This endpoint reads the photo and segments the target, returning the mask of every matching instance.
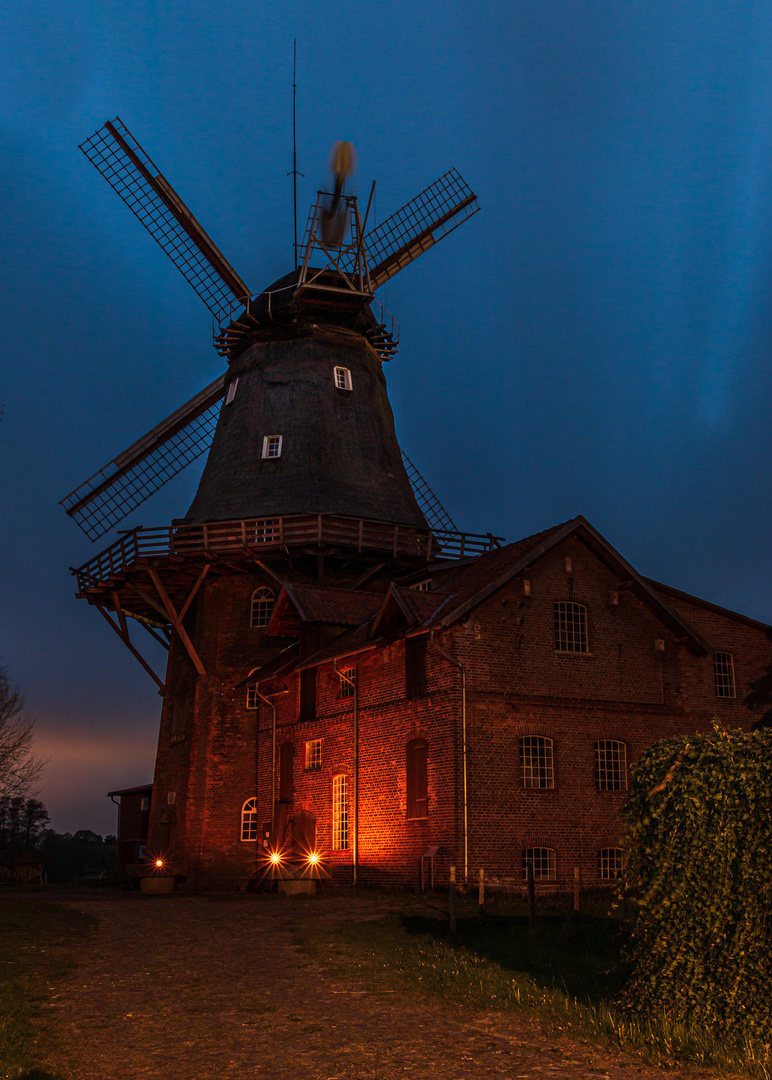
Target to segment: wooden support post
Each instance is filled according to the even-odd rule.
[[[452,934],[456,934],[456,870],[455,866],[450,866],[450,873],[449,898],[449,909],[450,931]]]
[[[529,925],[533,927],[535,919],[535,898],[534,871],[533,860],[529,859],[526,864],[527,886]]]
[[[206,675],[206,670],[193,645],[155,569],[149,566],[148,571],[174,628],[187,651],[199,675]]]
[[[479,882],[478,905],[478,913],[481,920],[484,919],[485,912],[484,907],[485,900],[484,893],[484,869],[481,867],[479,871]]]
[[[130,641],[127,627],[124,633],[114,622],[102,605],[96,604],[97,609],[133,655],[158,686],[159,690],[159,694],[164,695],[166,686]]]
[[[573,895],[574,905],[574,912],[575,916],[578,915],[580,908],[580,870],[578,866],[575,866],[573,871],[574,885]]]

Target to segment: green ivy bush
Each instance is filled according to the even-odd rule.
[[[624,1009],[640,1015],[663,1015],[738,1037],[772,1037],[772,731],[726,730],[715,721],[712,732],[660,741],[644,752],[635,769],[625,813],[629,842],[629,860],[622,892],[633,922],[627,951],[634,967],[617,1003]]]

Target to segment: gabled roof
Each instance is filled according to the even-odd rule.
[[[381,605],[382,597],[375,593],[292,583],[286,582],[277,600],[266,632],[270,635],[280,635],[297,630],[302,623],[318,623],[345,626],[359,626],[371,616]]]
[[[446,592],[427,592],[402,588],[392,583],[372,624],[370,636],[375,638],[390,624],[395,622],[405,628],[420,627],[435,614],[449,596]]]
[[[735,611],[725,608],[649,578],[645,578],[649,585],[657,592],[661,592],[696,606],[761,630],[772,635],[772,625],[758,621]]]
[[[276,677],[287,669],[295,666],[299,653],[299,641],[294,641],[269,661],[259,667],[252,668],[242,680],[236,684],[236,688],[241,688],[248,685]]]

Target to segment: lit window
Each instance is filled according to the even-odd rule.
[[[282,435],[269,435],[264,437],[263,441],[262,456],[263,459],[275,459],[281,457],[282,441]]]
[[[527,788],[554,788],[553,751],[553,744],[551,739],[540,736],[525,736],[520,738],[519,743],[521,784]]]
[[[272,590],[266,587],[260,587],[252,593],[251,604],[250,627],[265,627],[269,623],[274,604],[274,594]]]
[[[735,686],[733,662],[733,654],[725,652],[715,652],[714,657],[714,675],[716,696],[727,698],[735,698]]]
[[[407,819],[424,819],[428,817],[427,741],[421,739],[414,739],[406,745],[406,791]]]
[[[246,709],[258,709],[258,695],[257,684],[252,684],[247,686],[246,703]]]
[[[228,388],[225,404],[227,405],[231,404],[235,397],[238,384],[239,380],[237,376],[237,378],[231,382]]]
[[[533,863],[533,875],[535,881],[544,880],[554,880],[556,876],[556,858],[554,849],[539,847],[523,849],[522,856],[522,863],[523,877],[527,879],[527,870],[528,862]]]
[[[354,685],[357,679],[357,673],[356,668],[350,668],[340,669],[339,674],[340,691],[338,695],[342,698],[350,698],[354,696]]]
[[[627,773],[626,744],[615,740],[601,740],[595,743],[596,787],[598,791],[621,791],[627,789]]]
[[[352,387],[351,373],[349,368],[339,366],[334,367],[334,375],[335,385],[337,389],[350,391]]]
[[[348,850],[349,842],[349,823],[347,785],[347,777],[344,773],[333,777],[333,850]]]
[[[258,821],[257,802],[256,798],[251,798],[245,802],[242,809],[241,824],[241,841],[256,841],[258,837]]]
[[[613,847],[600,849],[598,853],[598,861],[599,877],[604,880],[612,880],[620,876],[623,870],[623,849]]]
[[[305,742],[305,770],[309,771],[321,769],[322,759],[321,751],[322,747],[322,739],[318,739]]]
[[[579,604],[571,602],[557,602],[554,607],[555,647],[557,651],[588,652],[587,638],[586,608]]]

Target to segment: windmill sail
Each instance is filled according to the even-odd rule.
[[[370,280],[374,289],[380,286],[479,210],[477,198],[457,171],[452,169],[433,184],[371,231],[364,237],[370,268]]]
[[[226,378],[224,373],[208,386],[63,499],[60,504],[92,540],[96,540],[124,518],[209,448],[219,414],[219,403],[223,396]]]
[[[404,450],[400,448],[403,462],[415,496],[426,520],[433,532],[458,532],[457,527],[443,506],[426,481]]]
[[[219,250],[120,119],[116,118],[114,122],[109,122],[79,147],[121,197],[186,278],[216,318],[227,310],[235,297],[239,299],[249,296],[249,288]]]

